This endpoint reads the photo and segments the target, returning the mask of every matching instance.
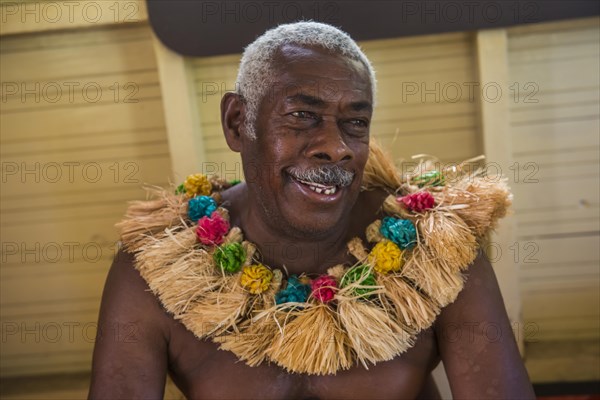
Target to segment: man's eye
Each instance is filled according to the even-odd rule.
[[[360,119],[352,119],[347,122],[350,124],[354,127],[357,128],[367,128],[369,125],[368,121]]]
[[[316,115],[313,113],[305,111],[296,111],[289,114],[292,115],[292,116],[300,119],[316,119]]]

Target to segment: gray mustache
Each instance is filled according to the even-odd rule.
[[[295,168],[290,168],[287,172],[296,179],[308,182],[331,186],[345,187],[350,185],[354,178],[354,173],[346,170],[336,165],[324,165],[324,166],[303,170]]]

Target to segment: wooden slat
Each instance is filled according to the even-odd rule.
[[[1,283],[0,286],[3,292],[3,310],[6,306],[8,312],[12,304],[22,302],[26,302],[31,303],[35,302],[44,303],[50,301],[61,300],[70,301],[76,303],[78,298],[87,298],[91,297],[99,299],[102,293],[103,283],[106,275],[106,271],[97,271],[99,272],[82,275],[69,275],[47,276],[43,279],[32,279],[25,277],[19,279]],[[10,298],[10,302],[4,300]]]
[[[567,58],[550,62],[546,61],[541,62],[535,66],[523,64],[516,64],[510,65],[511,81],[518,82],[523,85],[529,82],[535,83],[540,89],[540,91],[555,90],[565,90],[577,88],[590,88],[599,86],[599,78],[597,73],[599,64],[597,52],[585,57],[571,59]],[[577,71],[577,73],[572,73],[572,71]]]
[[[17,158],[27,156],[37,156],[45,154],[60,152],[66,153],[71,152],[77,152],[84,148],[91,146],[96,148],[100,147],[115,146],[113,147],[136,146],[145,143],[155,143],[165,140],[164,133],[164,128],[147,129],[138,131],[133,130],[113,131],[104,132],[96,134],[74,134],[66,137],[62,135],[49,137],[38,138],[34,141],[15,138],[3,140],[1,143],[0,155],[3,157],[13,157]]]
[[[148,28],[147,24],[142,23],[140,24],[124,25],[118,29],[97,27],[97,29],[87,29],[79,31],[75,34],[69,31],[44,32],[43,34],[35,35],[24,35],[6,36],[2,37],[2,48],[0,52],[4,54],[45,49],[62,48],[76,48],[86,46],[94,46],[100,44],[110,44],[120,39],[124,42],[131,41],[150,40],[151,32]]]
[[[17,113],[5,114],[0,121],[0,129],[3,133],[3,138],[28,138],[33,139],[46,136],[45,132],[51,132],[61,135],[75,134],[83,132],[95,133],[128,130],[153,129],[164,126],[164,120],[162,112],[162,105],[159,99],[144,102],[115,104],[109,103],[92,107],[74,107],[69,109],[53,110],[37,110],[25,116]],[[102,120],[102,124],[97,123]]]
[[[598,17],[585,18],[572,20],[549,22],[538,24],[518,25],[508,30],[509,42],[509,48],[526,48],[557,43],[570,43],[574,41],[580,41],[590,36],[595,37],[600,36],[597,29],[600,22]]]
[[[161,94],[158,82],[147,82],[147,75],[155,75],[155,72],[146,73],[142,72],[139,80],[135,78],[135,74],[131,73],[125,79],[117,80],[121,77],[96,77],[64,81],[12,83],[10,87],[11,94],[7,96],[3,106],[2,114],[25,112],[32,110],[49,109],[54,110],[82,106],[94,106],[112,103],[118,103],[128,104],[148,101],[153,99],[160,98]],[[77,86],[70,86],[72,83]]]
[[[570,149],[593,148],[597,148],[600,144],[600,138],[598,134],[600,130],[600,116],[596,115],[576,120],[561,120],[541,121],[524,125],[516,126],[511,126],[511,135],[515,144],[514,155],[526,157],[531,154],[541,152],[555,152],[559,149],[565,151]]]

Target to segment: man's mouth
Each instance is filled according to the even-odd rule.
[[[334,185],[335,186],[329,186],[312,182],[296,179],[296,180],[304,185],[305,185],[311,190],[319,194],[331,195],[335,194],[338,188]]]

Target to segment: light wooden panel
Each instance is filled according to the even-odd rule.
[[[165,185],[169,183],[171,165],[166,136],[161,94],[150,28],[144,24],[129,26],[1,37],[2,107],[0,115],[2,178],[0,234],[2,238],[0,278],[0,294],[3,341],[0,373],[4,376],[80,370],[89,370],[101,293],[108,268],[116,251],[117,233],[113,226],[123,215],[127,201],[146,197],[141,187],[144,183]]]
[[[509,59],[511,95],[510,119],[514,162],[508,173],[513,182],[518,239],[510,254],[520,265],[524,323],[539,328],[534,340],[567,340],[600,337],[600,257],[597,246],[600,239],[599,197],[600,159],[600,95],[600,31],[598,18],[509,29]]]
[[[469,98],[469,84],[476,81],[472,36],[466,32],[440,35],[362,42],[361,45],[377,71],[378,85],[378,99],[371,132],[398,159],[409,159],[412,154],[426,152],[434,154],[444,161],[457,161],[480,154],[481,148],[477,135],[477,107],[478,95]],[[217,168],[219,172],[227,172],[232,176],[240,172],[239,157],[228,149],[221,131],[219,104],[224,93],[235,89],[235,80],[240,55],[223,56],[189,60],[192,66],[207,161],[211,168]]]
[[[5,35],[49,31],[76,29],[93,28],[103,25],[129,24],[142,22],[147,20],[147,12],[145,4],[142,0],[114,1],[100,1],[86,0],[74,2],[45,0],[34,1],[30,0],[4,1],[0,2],[0,15],[2,15],[2,24],[0,24],[0,34]]]

